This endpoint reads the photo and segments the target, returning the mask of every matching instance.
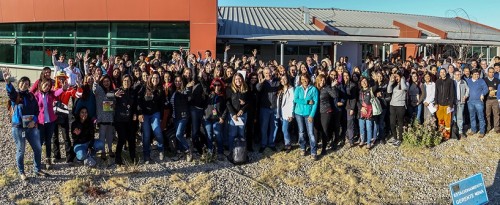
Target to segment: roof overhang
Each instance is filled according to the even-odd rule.
[[[418,38],[401,38],[379,37],[355,36],[344,36],[322,35],[218,35],[217,38],[222,39],[242,39],[250,41],[306,41],[329,42],[349,42],[372,43],[388,43],[411,44],[444,44],[467,45],[472,45],[495,46],[500,46],[500,41],[476,41],[462,40],[440,39],[434,39],[430,38],[426,39]]]

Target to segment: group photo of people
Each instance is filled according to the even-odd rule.
[[[12,126],[12,136],[16,144],[16,163],[21,179],[27,180],[24,165],[27,143],[33,152],[34,171],[37,176],[49,176],[54,164],[63,163],[94,167],[99,162],[108,161],[117,165],[158,163],[167,159],[192,161],[205,155],[218,160],[226,160],[238,150],[249,152],[284,152],[288,154],[298,148],[301,155],[315,161],[340,149],[360,148],[369,150],[381,146],[402,146],[404,127],[415,122],[421,124],[432,122],[442,135],[442,143],[453,138],[458,140],[469,137],[487,138],[489,133],[500,133],[500,56],[488,61],[479,57],[463,59],[437,54],[424,53],[405,59],[395,55],[385,59],[369,56],[358,66],[345,55],[336,59],[315,54],[302,59],[292,59],[282,64],[259,55],[257,50],[253,50],[251,55],[230,56],[231,46],[226,44],[223,57],[214,58],[210,50],[196,54],[181,48],[168,56],[159,50],[140,54],[135,60],[129,54],[109,55],[107,47],[98,53],[87,52],[69,56],[56,50],[51,51],[53,67],[43,67],[38,79],[12,75],[8,68],[2,69],[9,100],[7,104]]]

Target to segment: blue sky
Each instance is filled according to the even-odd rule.
[[[261,6],[284,7],[298,7],[305,6],[311,8],[334,8],[358,10],[372,11],[391,12],[449,17],[454,17],[458,16],[488,25],[500,29],[500,0],[481,0],[477,1],[471,0],[417,0],[413,1],[405,0],[218,0],[219,6]]]

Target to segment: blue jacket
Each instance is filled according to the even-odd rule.
[[[470,79],[466,80],[467,83],[469,87],[470,92],[469,93],[469,97],[468,101],[471,102],[481,102],[480,96],[482,95],[485,96],[485,100],[488,93],[488,88],[484,80],[480,78],[474,82]]]
[[[318,91],[315,86],[309,85],[306,92],[302,86],[298,86],[295,88],[294,95],[294,103],[295,101],[294,113],[301,116],[308,116],[314,118],[318,105],[319,98]],[[308,104],[308,103],[311,99],[314,103],[312,105]]]
[[[34,115],[33,119],[36,124],[38,122],[38,118],[39,110],[37,101],[32,93],[28,91],[20,92],[16,91],[14,87],[10,82],[6,86],[6,90],[13,110],[12,119],[12,127],[22,127],[22,115]]]

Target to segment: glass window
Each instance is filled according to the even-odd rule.
[[[112,23],[111,26],[112,38],[148,38],[149,28],[149,24],[147,23]]]
[[[43,43],[48,44],[67,44],[72,45],[74,44],[74,40],[73,38],[71,39],[49,39],[45,38],[45,42]]]
[[[0,24],[0,36],[5,37],[14,37],[15,35],[15,24]]]
[[[141,52],[146,53],[146,55],[149,53],[147,49],[128,48],[113,48],[115,49],[111,49],[111,55],[119,55],[121,56],[125,54],[128,54],[129,58],[136,60],[139,59],[139,56]]]
[[[107,47],[108,41],[109,40],[104,40],[86,39],[77,39],[77,46],[80,47]]]
[[[142,40],[112,40],[111,43],[111,47],[130,47],[135,46],[148,47],[148,40],[146,39]]]
[[[17,63],[19,64],[34,65],[43,65],[44,54],[45,56],[46,54],[42,46],[19,46],[18,44],[17,51]]]
[[[77,36],[80,37],[100,37],[107,38],[108,36],[108,28],[109,24],[107,23],[77,23],[76,26]]]
[[[41,24],[18,24],[17,27],[17,35],[20,36],[33,36],[42,37],[44,28],[43,29],[43,24],[39,23]]]
[[[183,22],[181,23],[151,23],[151,38],[154,39],[189,39],[189,23],[185,23]]]
[[[298,55],[299,51],[299,46],[289,45],[285,45],[284,48],[285,54],[283,55]],[[279,46],[276,46],[277,51],[277,55],[281,55],[281,48],[279,44],[277,45]],[[251,52],[250,53],[251,55]]]
[[[74,23],[46,23],[45,26],[45,36],[48,37],[74,37],[75,25]]]
[[[151,47],[159,46],[162,47],[176,47],[177,49],[180,48],[178,47],[189,48],[189,41],[153,41],[152,39],[151,43]]]
[[[18,44],[22,45],[31,44],[42,44],[43,42],[43,38],[17,38],[17,40]]]
[[[15,45],[12,45],[0,44],[0,53],[2,53],[2,55],[0,55],[0,62],[3,63],[14,63],[14,51]]]

